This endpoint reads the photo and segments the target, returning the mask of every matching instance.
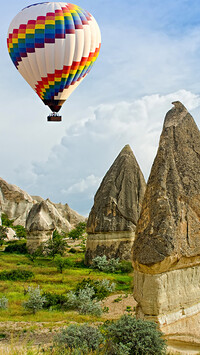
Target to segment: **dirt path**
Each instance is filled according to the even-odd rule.
[[[5,338],[0,338],[0,351],[7,344],[25,344],[29,342],[35,345],[41,345],[49,343],[52,343],[53,338],[56,333],[60,328],[65,327],[69,324],[66,318],[66,321],[54,322],[56,323],[48,322],[15,322],[9,321],[0,323],[0,335],[5,333]],[[116,319],[126,312],[127,307],[129,307],[132,315],[134,312],[134,307],[137,305],[132,295],[119,294],[115,294],[110,296],[102,302],[102,308],[107,307],[108,312],[103,313],[102,320],[111,319]]]

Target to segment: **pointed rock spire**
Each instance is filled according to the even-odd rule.
[[[103,179],[94,199],[94,204],[92,208],[88,219],[87,228],[88,237],[87,246],[86,259],[91,260],[92,257],[105,254],[109,257],[121,257],[130,258],[130,253],[131,249],[130,244],[130,237],[132,242],[137,221],[139,216],[146,185],[143,175],[132,151],[129,145],[126,145],[115,160]],[[122,241],[121,247],[127,245],[127,237],[129,241],[129,245],[126,249],[126,253],[119,251],[119,245]],[[123,238],[126,238],[126,243],[123,245]],[[113,241],[118,237],[119,241]],[[130,232],[129,237],[127,232]]]
[[[143,175],[132,151],[129,145],[126,145],[122,150],[106,174],[95,196],[93,206],[88,219],[87,228],[88,233],[110,232],[119,231],[134,230],[139,216],[141,207],[146,185]]]
[[[160,140],[159,148],[150,175],[144,200],[140,219],[137,226],[136,237],[134,244],[134,260],[141,264],[148,265],[160,262],[167,257],[172,256],[178,260],[181,257],[191,257],[200,254],[200,230],[199,225],[200,213],[200,132],[192,117],[181,103],[176,101],[173,108],[168,112],[165,118],[164,125]]]
[[[138,304],[136,312],[138,317],[156,321],[165,334],[165,338],[171,341],[183,341],[182,349],[187,342],[189,351],[189,345],[199,344],[200,304],[200,201],[200,132],[192,117],[181,103],[176,101],[173,108],[166,115],[157,154],[152,167],[142,207],[141,214],[136,227],[136,235],[133,247],[134,273],[134,296]]]

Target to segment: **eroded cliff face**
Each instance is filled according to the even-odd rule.
[[[13,219],[15,225],[19,224],[25,227],[26,220],[27,216],[35,201],[33,199],[30,195],[15,185],[9,184],[4,180],[0,177],[0,206],[1,212],[5,213],[8,215],[9,219]]]
[[[89,215],[87,226],[87,231],[88,235],[86,251],[86,262],[90,263],[93,258],[98,255],[107,255],[107,257],[118,257],[121,259],[130,259],[130,255],[132,245],[134,238],[136,224],[139,216],[146,185],[143,175],[132,151],[128,144],[122,150],[103,179],[94,199],[94,204]]]
[[[28,234],[27,241],[27,245],[30,250],[33,250],[37,248],[41,242],[45,241],[50,238],[54,229],[56,229],[60,232],[63,231],[68,232],[80,222],[85,221],[85,217],[80,215],[69,207],[68,204],[62,205],[61,203],[55,204],[48,199],[46,200],[38,196],[31,196],[27,193],[15,185],[9,184],[4,180],[0,178],[0,213],[6,213],[10,219],[14,220],[14,225],[19,224],[27,228]]]
[[[133,259],[135,271],[134,276],[134,296],[138,303],[137,316],[143,318],[157,321],[168,338],[179,341],[187,342],[190,337],[190,329],[184,326],[193,317],[198,327],[200,318],[200,132],[192,117],[180,102],[173,102],[174,106],[166,115],[156,158],[155,158],[149,178],[140,216],[136,229],[136,235],[133,247]],[[194,332],[193,340],[198,345],[198,339]]]

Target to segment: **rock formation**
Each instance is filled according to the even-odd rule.
[[[18,240],[18,236],[17,238],[16,233],[12,228],[7,228],[7,234],[6,232],[7,236],[7,241],[9,241]]]
[[[46,199],[48,200],[39,202],[33,206],[28,215],[26,223],[26,229],[28,230],[27,247],[30,251],[34,251],[42,242],[44,242],[50,238],[55,229],[69,232],[71,225],[67,220],[62,217],[50,200]]]
[[[29,194],[25,192],[15,185],[9,184],[4,180],[0,177],[0,208],[1,212],[7,214],[8,218],[14,220],[14,225],[20,224],[21,225],[25,227],[26,219],[28,214],[34,203],[33,199]]]
[[[85,221],[85,218],[81,216],[70,208],[68,204],[62,205],[61,203],[57,204],[52,203],[49,199],[45,200],[41,197],[37,196],[31,196],[27,193],[15,185],[8,184],[7,182],[0,178],[0,218],[2,213],[7,214],[8,218],[14,220],[13,224],[15,225],[19,224],[27,228],[28,234],[27,241],[27,245],[30,250],[35,249],[41,241],[46,241],[51,235],[53,230],[56,229],[59,231],[68,231],[75,227],[77,223]],[[0,222],[1,224],[1,217]]]
[[[139,220],[136,229],[136,236],[133,247],[134,272],[134,297],[138,303],[137,312],[138,317],[157,321],[167,337],[171,340],[200,343],[199,331],[200,317],[200,132],[192,117],[180,102],[174,102],[174,107],[168,112],[166,116],[157,154],[150,174]]]
[[[114,257],[131,260],[131,249],[135,234],[135,227],[139,216],[146,185],[143,175],[129,145],[126,145],[122,150],[105,176],[94,198],[94,204],[92,208],[88,219],[87,228],[88,237],[87,242],[85,259],[86,263],[91,263],[93,257],[105,255],[109,258]]]

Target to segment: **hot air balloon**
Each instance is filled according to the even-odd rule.
[[[101,44],[101,34],[97,23],[93,16],[87,11],[73,4],[62,2],[43,2],[28,6],[18,13],[12,21],[9,27],[7,42],[9,54],[14,64],[20,73],[42,100],[50,108],[53,113],[47,117],[49,121],[60,121],[61,117],[57,113],[65,101],[89,72],[98,56]]]

